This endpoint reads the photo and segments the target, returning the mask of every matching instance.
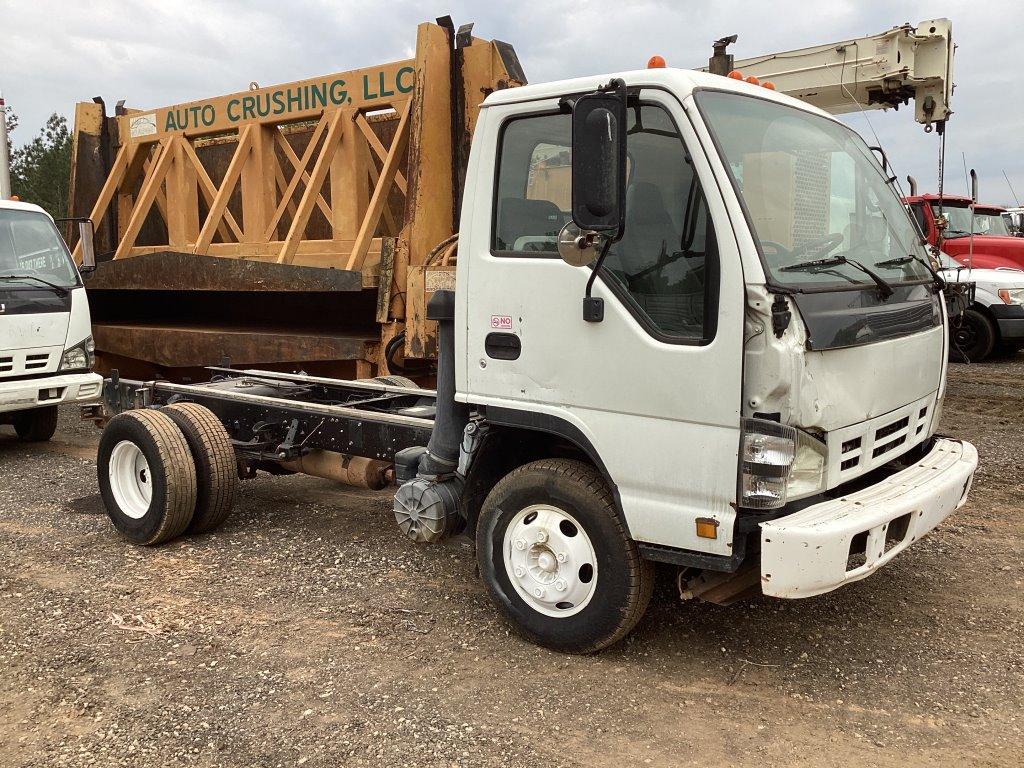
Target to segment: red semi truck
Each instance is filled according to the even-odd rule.
[[[941,250],[963,264],[982,269],[1024,269],[1024,239],[1012,236],[1002,215],[1006,209],[996,205],[974,204],[974,219],[972,231],[971,210],[972,201],[969,197],[948,195],[924,194],[907,196],[904,200],[920,225],[930,244],[939,246]],[[937,223],[941,211],[948,225],[940,230]]]

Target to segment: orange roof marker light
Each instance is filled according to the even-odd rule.
[[[752,75],[745,78],[745,81],[750,84],[755,86],[760,84],[759,79],[755,76]]]
[[[774,83],[770,81],[766,81],[761,85],[764,87],[770,90],[776,90],[776,87]]]
[[[666,61],[662,56],[658,55],[654,55],[649,58],[647,65],[647,69],[666,68]]]
[[[741,80],[744,78],[741,72],[737,70],[733,70],[728,73],[728,77],[732,79]]]

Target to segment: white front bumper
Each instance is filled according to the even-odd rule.
[[[0,378],[0,412],[17,411],[69,402],[84,403],[98,400],[101,394],[103,378],[97,373],[76,373],[56,376],[42,376],[37,378],[14,381],[5,381]]]
[[[917,463],[890,476],[881,482],[845,496],[809,507],[790,515],[761,524],[761,584],[763,594],[777,597],[798,598],[822,594],[850,582],[865,578],[934,528],[951,513],[965,503],[978,461],[977,451],[971,443],[939,438],[929,453]]]

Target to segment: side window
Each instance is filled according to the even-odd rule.
[[[551,114],[515,119],[505,125],[501,141],[494,229],[492,246],[495,251],[522,253],[557,253],[556,241],[558,232],[570,218],[571,196],[571,116],[566,114]]]
[[[629,109],[627,152],[626,228],[623,238],[612,246],[602,268],[602,278],[651,332],[675,340],[697,342],[714,337],[714,301],[717,294],[717,244],[704,195],[682,138],[668,113],[660,105],[640,104]],[[571,218],[571,115],[550,114],[513,119],[504,126],[501,140],[492,247],[495,252],[519,255],[556,255],[558,232]]]
[[[651,329],[665,336],[693,341],[709,340],[714,334],[714,305],[717,294],[717,243],[705,197],[682,138],[668,113],[660,106],[646,104],[630,107],[627,144],[628,164],[625,232],[622,240],[612,246],[605,262],[606,275],[616,292]]]

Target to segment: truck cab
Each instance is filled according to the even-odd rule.
[[[52,218],[39,206],[11,200],[0,200],[0,424],[13,425],[19,438],[25,441],[48,441],[56,429],[58,404],[95,401],[100,396],[102,377],[92,372],[93,354],[89,307],[81,275]]]
[[[615,515],[642,559],[683,565],[683,594],[735,594],[752,585],[768,596],[808,597],[866,577],[963,504],[978,457],[970,444],[936,437],[945,387],[948,324],[940,289],[912,223],[868,147],[854,131],[819,109],[760,86],[695,71],[651,69],[620,75],[628,94],[624,117],[624,208],[620,230],[599,261],[576,267],[559,258],[559,243],[578,210],[571,182],[587,176],[585,149],[575,144],[580,98],[608,80],[587,78],[495,92],[486,100],[474,135],[461,222],[455,317],[456,399],[481,409],[494,437],[496,455],[543,460],[553,451],[571,451],[598,471],[614,503]],[[522,547],[540,558],[549,541],[568,542],[563,530],[586,530],[571,492],[526,494],[497,485],[482,504],[476,536],[482,571],[498,604],[521,626],[537,627],[539,615],[557,617],[546,638],[557,644],[559,619],[571,623],[581,603],[543,585],[546,574],[517,561]],[[582,571],[565,578],[567,592],[579,591]]]

